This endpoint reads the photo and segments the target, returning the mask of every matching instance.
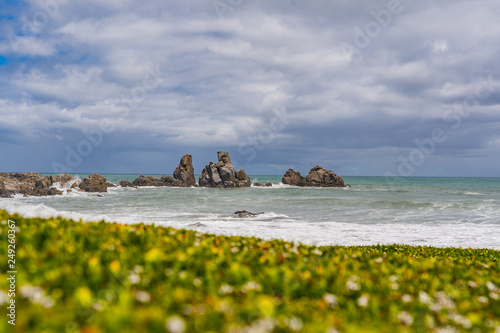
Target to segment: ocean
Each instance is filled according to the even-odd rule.
[[[44,217],[59,216],[86,221],[97,221],[102,220],[126,224],[141,223],[196,230],[212,234],[250,236],[266,239],[280,239],[312,245],[359,245],[400,244],[434,246],[440,247],[487,248],[500,250],[500,178],[445,178],[415,177],[389,181],[384,177],[342,177],[351,188],[298,188],[281,184],[281,176],[251,176],[252,182],[273,183],[269,188],[257,187],[234,189],[143,187],[145,188],[110,188],[108,193],[71,193],[61,196],[0,199],[0,208],[12,213],[16,212],[26,217]],[[116,184],[121,180],[134,180],[138,175],[102,174],[109,181]],[[232,214],[240,210],[263,214],[247,218],[236,218]],[[74,176],[87,177],[86,173]]]

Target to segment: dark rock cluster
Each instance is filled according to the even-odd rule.
[[[71,190],[78,190],[88,192],[107,192],[108,183],[105,178],[98,174],[94,174],[84,179],[80,182],[72,176],[67,174],[54,175],[43,177],[38,173],[0,173],[0,197],[8,198],[20,193],[25,196],[44,196],[59,195],[64,194],[55,186],[63,187],[70,182],[72,186],[67,186]]]
[[[197,185],[194,170],[192,156],[187,154],[182,157],[179,164],[174,171],[173,176],[163,176],[159,178],[155,176],[140,176],[132,182],[124,181],[120,181],[120,186],[125,187],[158,186],[156,187],[190,187],[195,186],[219,188],[227,188],[250,187],[251,183],[250,179],[242,169],[235,170],[233,166],[228,152],[221,150],[218,154],[218,163],[211,162],[204,168]]]
[[[126,181],[121,181],[119,186],[126,187],[140,187],[145,186],[168,187],[187,187],[196,186],[196,182],[194,174],[194,169],[192,163],[192,156],[189,154],[185,154],[181,159],[179,164],[175,170],[173,176],[163,176],[159,178],[155,176],[146,176],[142,175],[140,176],[132,182]]]
[[[251,187],[251,181],[243,169],[234,170],[228,151],[218,151],[218,163],[211,162],[203,169],[197,185],[194,172],[192,156],[187,154],[182,157],[172,176],[165,175],[160,178],[153,176],[146,176],[142,175],[133,181],[120,181],[120,187],[139,187],[143,186],[168,187],[189,187],[196,186],[216,188],[234,188]],[[106,181],[102,175],[93,174],[83,180],[75,179],[69,174],[52,175],[44,178],[38,173],[0,173],[0,197],[11,197],[16,194],[22,194],[26,196],[42,196],[63,194],[58,188],[65,187],[68,191],[107,192],[107,188],[116,186]],[[298,172],[290,168],[281,179],[283,184],[305,187],[345,187],[344,182],[341,177],[331,171],[315,165],[304,179]],[[271,187],[271,183],[261,184],[256,182],[254,186]],[[71,182],[71,186],[64,186]]]
[[[305,178],[300,175],[300,173],[290,168],[285,174],[282,179],[283,184],[298,186],[303,187],[307,186],[310,187],[345,187],[343,179],[332,171],[323,168],[319,166],[315,166],[310,170],[309,174]]]
[[[218,162],[216,163],[210,162],[210,164],[205,166],[199,179],[199,185],[203,187],[226,188],[251,187],[251,183],[250,179],[242,169],[235,170],[231,162],[228,151],[221,151],[217,153],[218,155]]]

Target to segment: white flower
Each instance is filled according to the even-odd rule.
[[[9,298],[7,293],[1,290],[0,291],[0,304],[7,304],[9,302],[10,298]]]
[[[455,309],[455,305],[452,299],[447,295],[443,292],[437,292],[435,296],[438,304],[442,307],[450,310],[454,310]]]
[[[429,296],[424,291],[420,291],[419,294],[419,301],[424,304],[430,304],[431,302],[431,300]]]
[[[137,300],[142,303],[146,303],[150,302],[151,298],[150,294],[144,291],[136,291],[134,295],[136,300]]]
[[[140,281],[141,280],[139,274],[138,274],[135,272],[130,272],[128,278],[131,284],[138,284]]]
[[[245,293],[249,291],[255,290],[257,291],[261,291],[262,289],[261,285],[256,282],[252,281],[251,281],[247,283],[242,287],[241,291]]]
[[[324,295],[323,299],[329,306],[333,307],[337,306],[338,303],[337,298],[336,296],[328,293]]]
[[[174,315],[170,317],[167,320],[165,325],[168,332],[173,333],[184,333],[186,329],[186,325],[184,319],[178,315]]]
[[[399,313],[397,317],[399,322],[402,324],[407,325],[411,325],[413,322],[413,318],[408,312],[404,311],[404,312]]]
[[[231,286],[227,284],[223,284],[220,288],[218,292],[219,292],[219,294],[223,295],[232,293],[234,290],[235,289]]]
[[[463,327],[467,329],[471,328],[472,325],[470,321],[466,318],[456,313],[453,313],[449,315],[450,318],[458,324],[463,326]]]
[[[293,317],[287,320],[287,324],[290,328],[291,330],[296,331],[300,331],[302,328],[303,324],[300,318]]]
[[[483,296],[479,296],[478,299],[479,302],[485,304],[487,304],[489,302],[487,297]]]
[[[193,281],[193,285],[197,287],[198,287],[202,284],[202,280],[198,277],[196,277]]]
[[[361,307],[366,307],[368,305],[369,301],[369,295],[365,294],[364,294],[357,300],[357,304]]]
[[[355,291],[360,290],[361,287],[360,286],[357,282],[359,279],[359,277],[354,275],[347,281],[346,286],[347,290],[350,291]]]
[[[491,291],[496,291],[499,289],[491,282],[487,282],[486,284],[487,288]]]
[[[46,308],[48,308],[52,307],[55,303],[53,299],[47,296],[46,297],[43,290],[41,287],[28,285],[23,285],[25,286],[20,287],[19,292],[20,290],[20,295],[28,299],[33,303],[39,304]]]
[[[468,281],[468,286],[472,288],[476,288],[478,287],[478,283],[474,281]]]
[[[402,300],[404,303],[408,303],[412,301],[412,299],[413,299],[411,295],[406,294],[402,296]]]

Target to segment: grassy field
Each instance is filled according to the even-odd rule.
[[[494,250],[417,247],[406,246],[314,247],[280,241],[264,241],[256,238],[216,236],[190,231],[142,225],[123,225],[108,223],[84,223],[61,219],[26,219],[0,211],[0,252],[2,256],[0,279],[0,301],[4,310],[0,324],[0,331],[35,332],[297,332],[463,332],[500,332],[500,252]],[[16,326],[7,323],[8,290],[8,220],[15,221],[16,307]]]

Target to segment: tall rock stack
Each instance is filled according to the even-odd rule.
[[[217,153],[218,157],[218,161],[215,165],[212,161],[204,169],[199,179],[199,185],[203,187],[226,188],[251,187],[251,183],[250,179],[242,169],[235,170],[233,166],[228,151],[220,151]]]
[[[179,180],[187,186],[196,186],[196,180],[194,174],[194,168],[192,162],[192,157],[190,154],[186,154],[181,158],[180,163],[175,170],[173,174],[174,179]]]

